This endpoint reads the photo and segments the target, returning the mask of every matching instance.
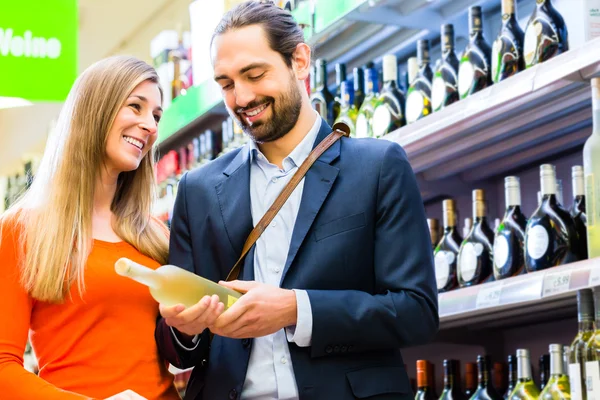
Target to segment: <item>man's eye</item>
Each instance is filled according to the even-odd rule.
[[[261,74],[256,76],[249,76],[249,79],[252,80],[258,80],[264,76],[264,73]]]

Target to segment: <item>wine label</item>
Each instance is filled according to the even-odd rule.
[[[553,57],[558,49],[558,45],[559,39],[557,31],[553,23],[540,16],[529,23],[526,29],[524,47],[524,54],[526,66],[529,67]],[[548,51],[548,47],[556,47],[555,51]]]
[[[447,284],[450,273],[450,269],[455,260],[455,256],[453,252],[447,251],[442,250],[437,253],[434,258],[435,266],[435,270],[437,286],[438,290],[444,288]]]
[[[442,76],[439,75],[434,78],[432,86],[432,107],[434,111],[441,109],[445,99],[446,95],[446,84]]]
[[[461,97],[467,96],[470,92],[472,88],[475,78],[475,70],[473,64],[469,61],[465,61],[460,64],[458,79],[458,87]]]
[[[502,34],[493,44],[492,55],[492,80],[496,83],[507,77],[503,76],[505,72],[503,66],[510,63],[516,63],[519,56],[517,49],[517,45],[511,37]]]
[[[408,123],[412,123],[416,121],[420,118],[423,113],[425,99],[422,93],[418,90],[414,90],[410,92],[406,101],[406,117]]]
[[[368,137],[368,121],[365,115],[363,114],[359,114],[357,118],[356,127],[356,137],[359,138],[363,138]]]
[[[237,300],[236,298],[230,295],[227,295],[227,308],[231,307]]]
[[[546,229],[541,225],[535,225],[527,231],[527,251],[530,257],[534,259],[539,259],[543,257],[546,253],[548,248],[549,242],[549,235]]]
[[[509,246],[508,241],[505,236],[501,235],[497,235],[495,239],[493,248],[494,252],[493,258],[494,260],[494,267],[497,269],[502,269],[506,264],[508,260],[509,252]]]
[[[475,276],[476,271],[477,267],[477,255],[476,250],[474,244],[469,242],[464,244],[460,251],[459,256],[459,267],[461,275],[463,281],[468,282],[472,280]]]
[[[600,361],[589,361],[585,363],[586,385],[587,399],[600,399]]]
[[[571,400],[581,400],[583,394],[581,378],[582,374],[581,373],[581,367],[579,363],[575,363],[573,364],[569,364],[569,375],[571,395]]]
[[[377,106],[374,112],[372,119],[372,125],[373,133],[374,137],[378,138],[387,134],[389,129],[392,118],[391,112],[385,103]]]

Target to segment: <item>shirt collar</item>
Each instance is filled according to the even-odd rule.
[[[305,137],[283,161],[283,169],[286,171],[294,167],[298,167],[307,159],[311,152],[319,131],[321,127],[322,119],[316,112],[317,116],[315,122]],[[252,162],[256,161],[259,154],[263,155],[254,141],[250,140],[248,142],[249,146],[251,163]]]

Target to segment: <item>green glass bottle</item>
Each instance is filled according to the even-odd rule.
[[[373,132],[374,137],[379,138],[405,125],[404,106],[405,101],[404,95],[400,90],[397,83],[397,58],[393,55],[385,55],[383,58],[383,75],[384,85],[377,99],[372,120]]]
[[[340,112],[338,117],[334,123],[342,122],[346,124],[350,129],[351,137],[356,137],[356,123],[358,112],[354,104],[354,93],[353,88],[351,82],[345,81],[341,83],[340,101],[341,99],[340,108]]]
[[[432,108],[434,112],[438,111],[459,100],[458,87],[458,75],[459,61],[455,52],[455,38],[453,25],[449,24],[444,24],[442,28],[441,40],[442,44],[442,57],[439,61],[434,76],[432,84]]]
[[[365,98],[359,110],[356,125],[356,138],[373,137],[372,119],[377,100],[377,73],[375,69],[369,68],[365,70]]]
[[[480,6],[474,6],[469,9],[469,30],[470,36],[469,43],[461,56],[458,79],[458,87],[461,100],[469,96],[484,89],[492,84],[491,75],[491,49],[485,40],[483,35],[482,10]]]
[[[531,367],[530,354],[528,349],[518,349],[516,353],[517,359],[517,383],[510,396],[510,400],[537,400],[540,394],[539,390],[532,377]]]
[[[586,343],[585,348],[586,361],[585,364],[585,377],[587,396],[588,399],[593,399],[600,398],[600,286],[593,289],[594,296],[595,310],[595,329],[590,338]]]
[[[565,373],[563,359],[563,346],[559,344],[553,344],[549,346],[550,360],[550,378],[539,397],[540,400],[571,400],[569,378]]]
[[[569,362],[570,392],[573,399],[578,399],[587,400],[584,367],[587,360],[586,353],[586,343],[588,343],[594,332],[594,307],[592,290],[588,289],[583,289],[578,291],[577,295],[578,317],[578,321],[579,325],[578,332],[570,347]]]
[[[338,63],[335,65],[336,79],[336,91],[334,96],[333,109],[333,120],[335,121],[338,117],[341,111],[341,88],[342,82],[346,81],[347,77],[346,72],[346,65],[342,63]]]
[[[406,119],[408,124],[412,123],[425,117],[432,113],[432,106],[431,99],[433,72],[430,65],[430,57],[429,52],[430,48],[428,40],[419,40],[417,43],[417,57],[419,67],[415,78],[409,77],[410,82],[410,86],[406,96]],[[412,66],[409,63],[409,68]]]

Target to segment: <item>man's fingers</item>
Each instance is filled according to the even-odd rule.
[[[240,318],[243,314],[246,308],[240,302],[236,302],[233,306],[219,316],[214,323],[214,328],[221,329],[233,323]]]
[[[255,281],[247,281],[235,280],[233,281],[218,281],[219,285],[232,289],[241,293],[245,293],[257,286],[261,284]]]
[[[185,311],[185,306],[184,306],[180,304],[173,306],[165,306],[161,304],[160,303],[159,308],[160,313],[163,318],[171,318],[176,316],[182,312],[184,309]]]

